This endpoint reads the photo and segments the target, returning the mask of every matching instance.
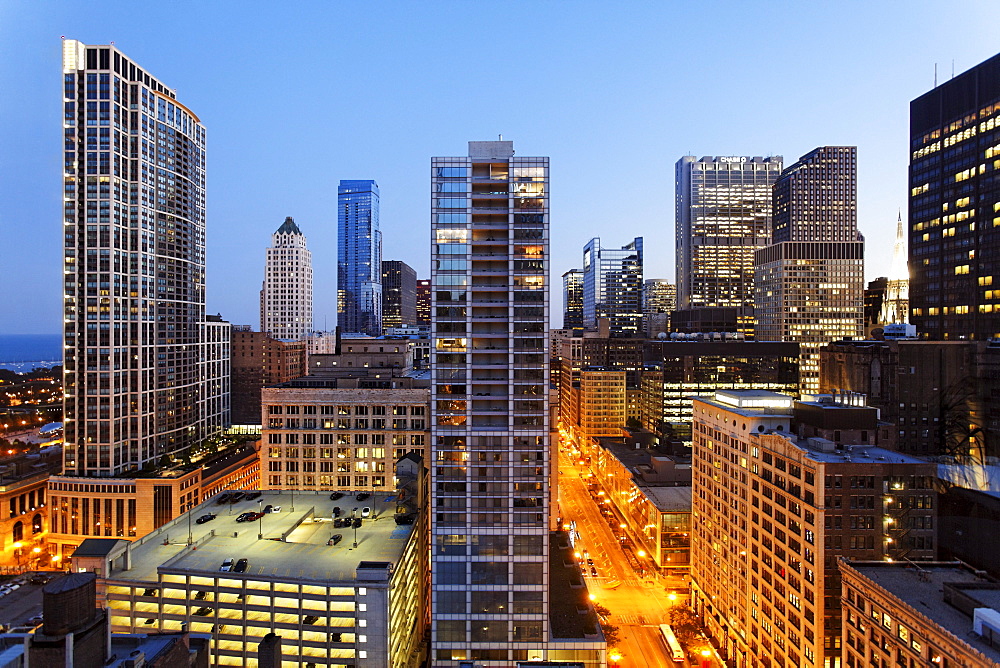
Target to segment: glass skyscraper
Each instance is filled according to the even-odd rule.
[[[548,373],[548,157],[515,157],[511,141],[470,142],[468,156],[432,158],[432,439],[431,470],[433,630],[431,666],[455,666],[467,660],[483,666],[511,666],[520,660],[545,658],[542,650],[549,631],[548,577],[550,484]]]
[[[704,308],[734,308],[752,311],[754,299],[754,252],[771,243],[772,185],[782,169],[782,157],[704,157],[699,160],[685,155],[676,164],[676,263],[677,309],[684,310]]]
[[[638,237],[620,249],[602,248],[600,238],[593,238],[583,249],[583,326],[587,329],[597,329],[599,318],[608,318],[610,335],[615,338],[640,336],[642,320],[643,264],[643,237]]]
[[[379,225],[379,188],[374,180],[341,180],[338,189],[338,324],[344,333],[361,333],[373,336],[382,335],[382,269],[381,264],[382,240]]]

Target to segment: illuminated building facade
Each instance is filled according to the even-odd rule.
[[[68,476],[121,476],[180,452],[221,431],[228,422],[227,382],[218,374],[228,375],[228,323],[205,320],[205,129],[196,115],[177,99],[173,91],[113,46],[89,46],[75,40],[63,40],[63,123],[65,145],[63,189],[64,291],[64,474]]]
[[[692,601],[728,666],[749,666],[838,668],[841,664],[841,588],[837,557],[870,560],[929,560],[935,556],[936,496],[934,489],[936,465],[879,447],[893,426],[879,422],[876,409],[865,406],[854,397],[827,397],[815,402],[796,402],[790,396],[764,391],[718,391],[713,398],[694,399],[692,476],[693,518],[692,555]]]
[[[563,273],[563,306],[564,310],[563,321],[563,329],[579,329],[583,327],[583,272],[577,269],[573,269]]]
[[[857,229],[856,190],[856,147],[820,147],[805,155],[795,164],[785,169],[775,183],[773,194],[773,244],[755,252],[756,336],[757,341],[797,341],[801,347],[801,388],[803,392],[817,392],[819,380],[819,349],[833,340],[862,337],[864,329],[864,241]]]
[[[484,666],[510,666],[530,660],[576,660],[590,667],[602,658],[602,641],[556,642],[549,595],[550,468],[548,368],[549,252],[549,158],[515,156],[511,141],[472,141],[466,156],[432,158],[431,479],[432,666],[457,666],[465,660]]]
[[[360,333],[379,337],[382,332],[382,239],[379,221],[380,192],[377,183],[372,180],[341,180],[338,189],[338,324],[343,333]]]
[[[754,252],[771,243],[772,186],[782,169],[782,157],[704,157],[699,160],[685,155],[676,164],[676,272],[677,310],[705,308],[735,308],[744,310],[751,319],[754,300]]]
[[[676,310],[676,285],[665,279],[645,279],[643,286],[642,302],[643,306],[643,326],[642,330],[645,336],[654,338],[657,334],[670,332],[670,321],[671,313]]]
[[[281,340],[300,340],[313,329],[313,273],[310,252],[307,247],[306,238],[291,217],[287,217],[283,223],[272,236],[271,246],[266,250],[265,273],[260,299],[261,308],[260,319],[260,331]]]
[[[643,239],[638,237],[620,249],[602,247],[600,238],[595,238],[586,244],[583,253],[583,326],[587,329],[596,330],[600,319],[607,318],[611,337],[633,337],[641,335],[642,315],[643,260]]]
[[[1000,180],[996,177],[1000,164],[1000,54],[947,81],[910,102],[909,237],[911,320],[921,337],[937,340],[963,338],[987,340],[1000,335],[1000,276],[996,259],[1000,246]]]
[[[415,270],[404,262],[398,260],[382,261],[383,315],[383,328],[396,328],[417,325],[416,294],[417,281]]]

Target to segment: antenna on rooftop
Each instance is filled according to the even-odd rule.
[[[937,63],[935,63],[934,66],[934,87],[937,87]]]
[[[498,141],[502,141],[503,140],[502,135],[502,133],[498,135]]]

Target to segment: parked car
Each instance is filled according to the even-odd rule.
[[[342,534],[335,534],[331,536],[328,545],[337,545],[343,538]]]
[[[265,508],[265,512],[276,513],[282,512],[281,511],[282,507],[279,505],[273,505],[275,506],[270,506],[272,510],[268,511],[267,512]]]
[[[200,516],[196,521],[197,524],[203,524],[213,520],[217,517],[215,513],[210,513]]]
[[[233,570],[234,563],[234,559],[228,557],[222,564],[219,570],[222,572],[229,572]]]
[[[204,617],[211,616],[214,612],[213,608],[207,606],[203,606],[196,610],[193,614],[195,616],[200,616]]]
[[[240,558],[236,563],[233,571],[237,573],[244,573],[248,568],[248,560],[244,558]]]
[[[234,504],[244,499],[246,495],[242,492],[236,492],[232,494],[229,500],[229,503]]]
[[[362,526],[362,520],[363,519],[355,517],[353,521],[353,528],[358,528]]]
[[[355,497],[357,501],[363,501],[367,499],[371,496],[369,493],[365,492],[359,492]]]
[[[268,504],[264,506],[263,511],[264,513],[268,513],[272,512],[273,506],[270,504]]]
[[[261,497],[262,493],[258,491],[255,491],[250,493],[246,496],[246,500],[256,500],[256,499]]]
[[[336,491],[332,493],[331,493],[329,498],[331,499],[329,500],[337,500],[343,497],[344,495],[342,492]]]
[[[341,519],[339,518],[334,518],[333,523],[334,528],[341,528],[343,523]]]
[[[311,625],[318,623],[319,617],[315,615],[308,615],[303,618],[303,623]]]
[[[368,518],[370,517],[372,512],[371,507],[363,507],[361,511],[361,517],[364,518]]]
[[[396,525],[409,525],[414,523],[415,519],[414,515],[410,514],[398,514],[394,517]]]
[[[333,508],[333,513],[334,517],[340,517],[341,513],[341,509],[338,505]]]
[[[216,505],[222,505],[229,502],[231,497],[231,493],[227,492],[220,495],[216,501]]]
[[[241,523],[247,521],[251,514],[253,513],[249,512],[246,512],[241,514],[236,518],[236,522]]]

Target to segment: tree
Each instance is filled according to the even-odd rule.
[[[633,416],[627,419],[626,424],[626,429],[633,431],[638,431],[642,429],[642,425],[640,421]]]
[[[699,617],[688,607],[681,605],[677,605],[671,608],[668,616],[669,622],[675,635],[683,647],[688,648],[694,647],[700,642],[701,625]]]
[[[608,646],[613,646],[617,645],[620,639],[619,634],[620,629],[619,627],[608,622],[602,622],[601,627]]]

